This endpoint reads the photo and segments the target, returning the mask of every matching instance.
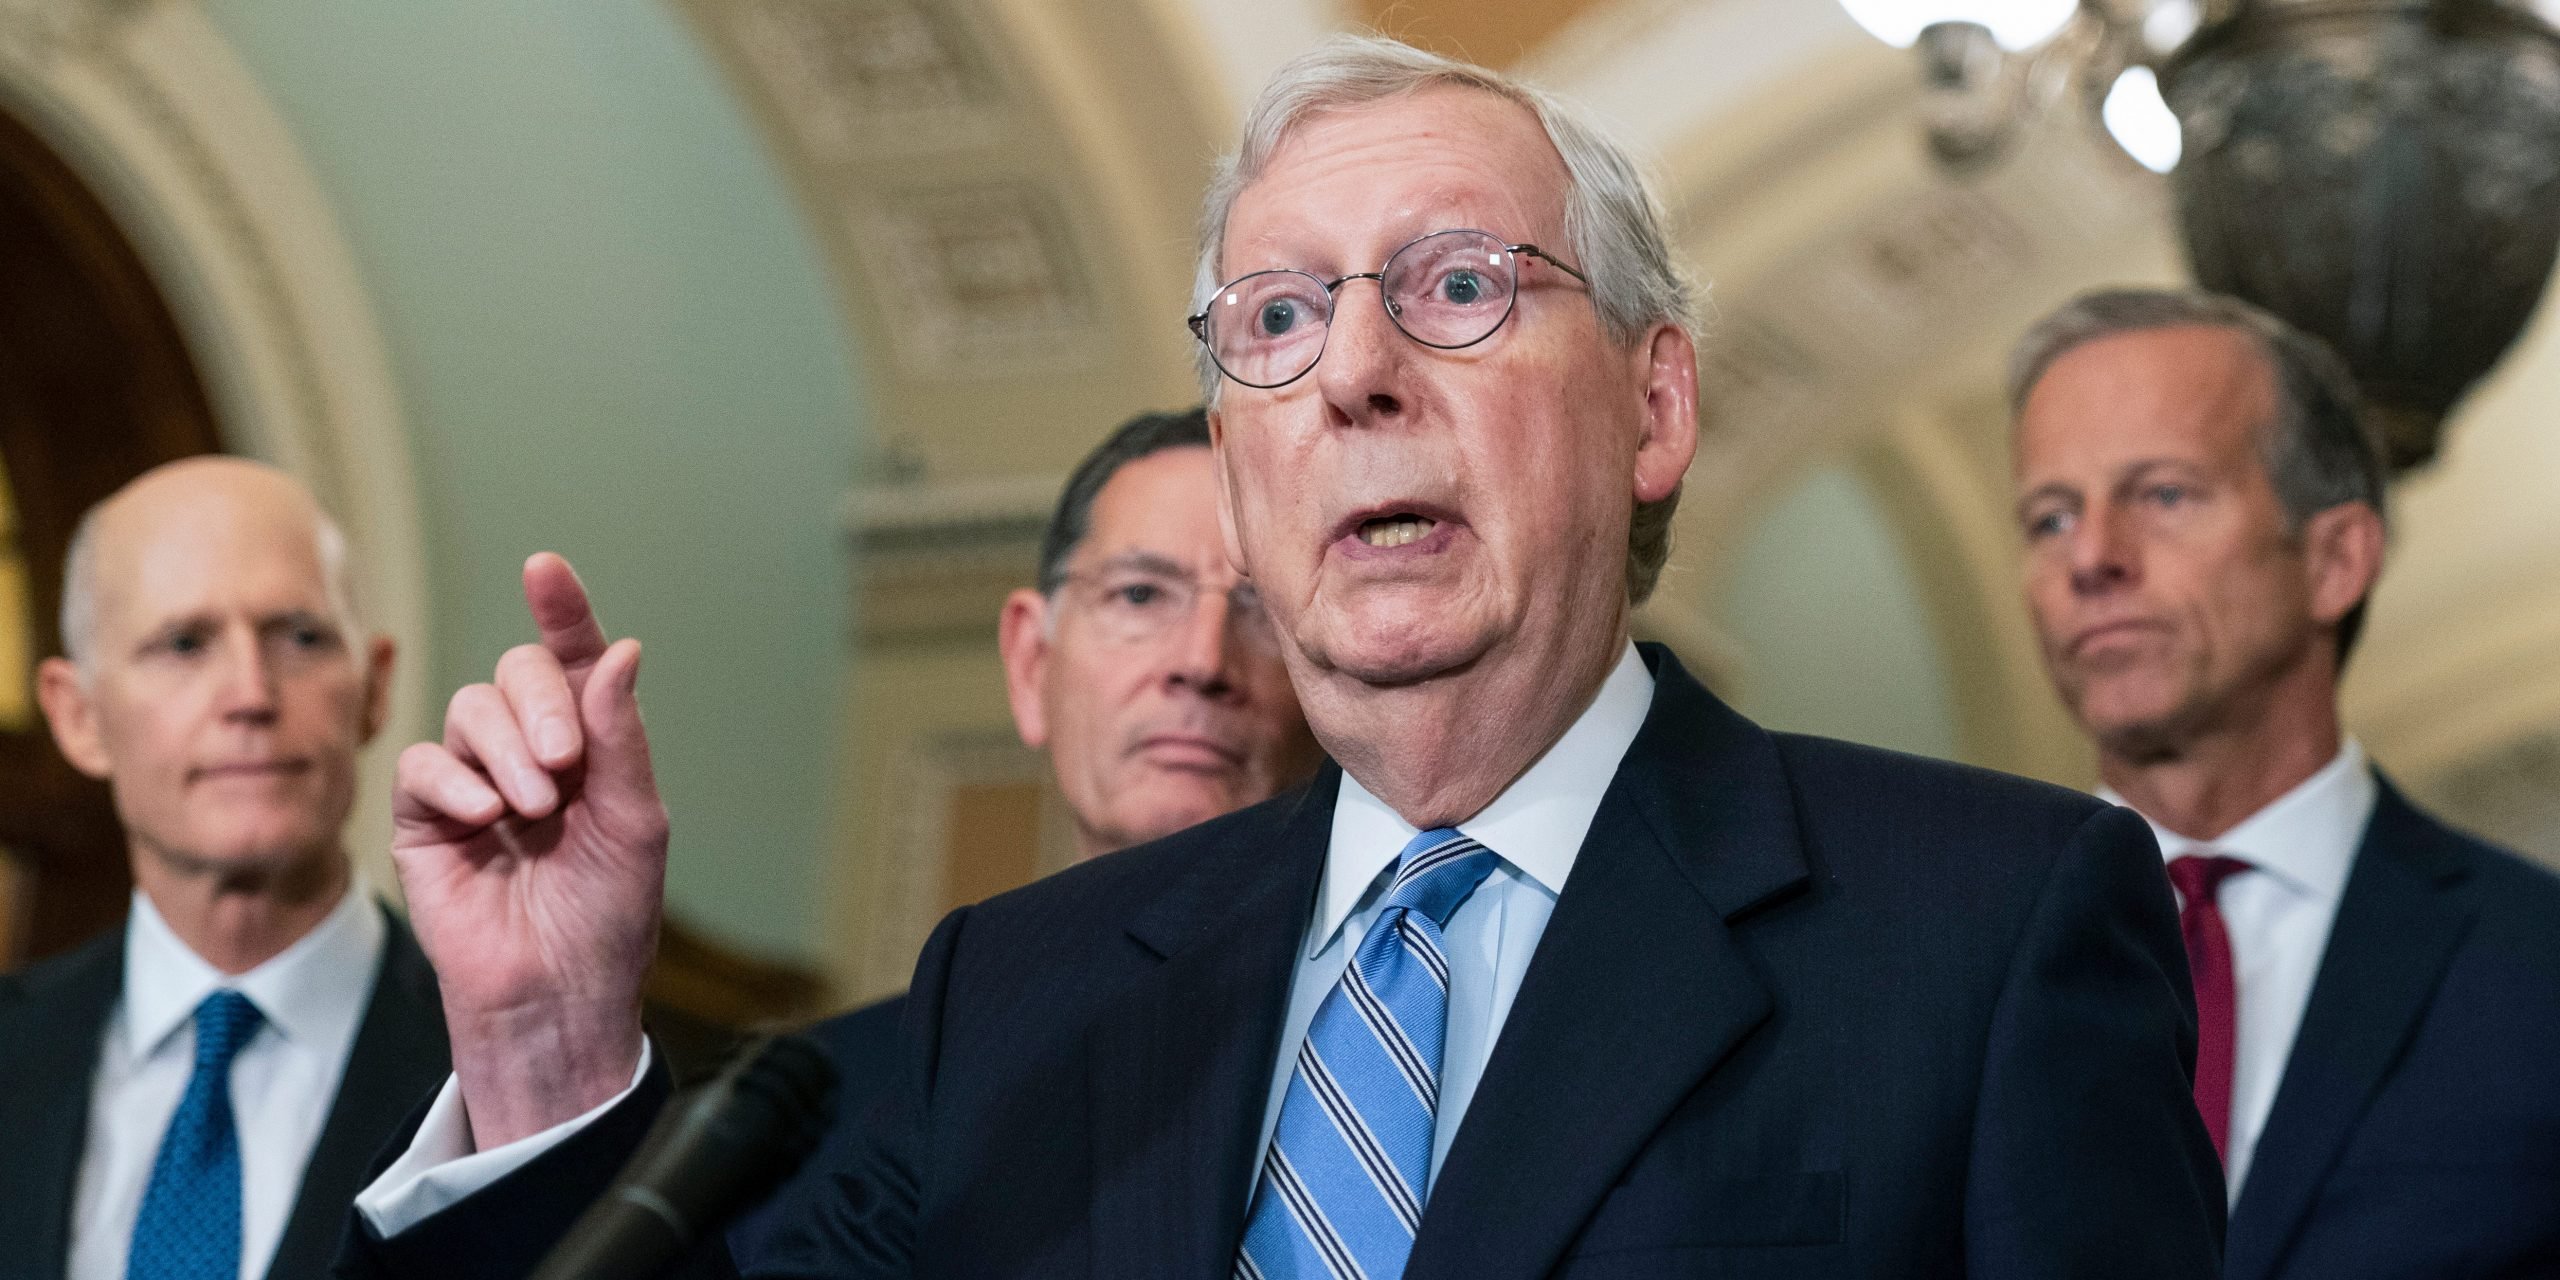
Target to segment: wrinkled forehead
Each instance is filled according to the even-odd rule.
[[[1220,248],[1220,269],[1229,276],[1275,267],[1293,267],[1329,275],[1374,270],[1399,246],[1435,231],[1465,226],[1562,250],[1569,172],[1534,111],[1520,103],[1472,86],[1435,86],[1363,104],[1317,111],[1290,127],[1260,172],[1236,197]]]

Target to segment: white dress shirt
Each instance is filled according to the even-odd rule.
[[[140,891],[135,892],[126,930],[122,992],[107,1021],[91,1092],[86,1141],[77,1179],[67,1270],[68,1280],[125,1280],[131,1238],[164,1134],[194,1073],[194,1009],[217,989],[235,990],[252,1002],[264,1019],[231,1064],[230,1085],[241,1159],[241,1278],[259,1280],[270,1265],[335,1096],[377,975],[388,929],[370,894],[357,882],[313,931],[245,975],[225,975],[191,951]]]
[[[1605,790],[1650,708],[1654,681],[1631,644],[1590,706],[1561,740],[1495,801],[1459,828],[1502,857],[1503,864],[1452,917],[1444,932],[1451,968],[1451,1003],[1432,1168],[1438,1169]],[[1376,911],[1385,870],[1416,831],[1346,775],[1337,804],[1322,893],[1293,986],[1276,1077],[1264,1119],[1262,1143],[1267,1146],[1299,1042]],[[546,1131],[474,1154],[458,1086],[449,1078],[408,1150],[355,1200],[377,1233],[391,1237],[512,1171],[590,1124],[630,1092]],[[645,1074],[651,1050],[645,1043],[630,1088]]]
[[[2216,898],[2230,936],[2236,994],[2232,1105],[2226,1138],[2226,1189],[2234,1205],[2272,1106],[2319,968],[2344,886],[2378,798],[2378,786],[2361,745],[2350,738],[2331,763],[2217,839],[2199,840],[2168,829],[2147,816],[2165,858],[2218,854],[2243,859],[2253,868],[2224,880]],[[2124,804],[2113,791],[2101,791],[2101,798]]]
[[[1440,1095],[1428,1172],[1435,1179],[1604,794],[1650,710],[1654,678],[1630,644],[1588,708],[1553,746],[1480,812],[1456,827],[1500,857],[1498,866],[1442,927],[1450,978]],[[1336,803],[1324,874],[1293,983],[1251,1175],[1258,1178],[1301,1047],[1318,1009],[1335,986],[1380,910],[1400,852],[1419,831],[1346,774]]]

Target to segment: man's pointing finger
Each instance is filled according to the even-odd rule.
[[[522,574],[526,602],[540,633],[542,643],[574,677],[582,674],[606,651],[607,641],[579,578],[566,560],[553,552],[538,552],[527,560]]]

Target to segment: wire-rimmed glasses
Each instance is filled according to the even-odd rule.
[[[1541,258],[1587,286],[1585,274],[1532,244],[1512,244],[1481,230],[1458,229],[1430,233],[1400,247],[1377,272],[1353,273],[1328,282],[1303,270],[1277,269],[1252,272],[1224,285],[1187,324],[1225,376],[1249,388],[1268,389],[1286,385],[1309,372],[1324,354],[1339,288],[1352,280],[1375,280],[1385,313],[1402,333],[1422,345],[1451,351],[1483,342],[1502,326],[1515,308],[1522,256]]]
[[[1253,651],[1276,654],[1279,647],[1276,629],[1252,583],[1239,582],[1224,588],[1209,586],[1193,576],[1145,557],[1130,563],[1108,563],[1099,569],[1071,571],[1063,576],[1076,614],[1089,620],[1102,640],[1115,646],[1140,647],[1156,644],[1190,624],[1205,595],[1222,594],[1229,634]]]

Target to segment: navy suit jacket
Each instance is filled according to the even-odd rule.
[[[741,1270],[754,1270],[767,1257],[778,1231],[791,1219],[809,1211],[810,1199],[827,1193],[827,1171],[846,1167],[855,1155],[869,1110],[893,1089],[899,1052],[898,1028],[906,1002],[903,994],[824,1019],[801,1032],[824,1051],[836,1073],[833,1120],[819,1147],[805,1160],[802,1169],[767,1198],[731,1224],[727,1233],[731,1255]]]
[[[0,979],[0,1280],[60,1280],[65,1271],[76,1181],[87,1135],[92,1083],[108,1016],[123,989],[124,930],[118,927],[75,950]],[[422,1094],[438,1088],[451,1069],[435,975],[405,924],[384,908],[388,928],[380,966],[344,1072],[268,1271],[268,1280],[313,1280],[328,1274],[355,1197],[386,1140],[402,1130]]]
[[[2560,878],[2427,817],[2386,782],[2349,876],[2294,1047],[2231,1219],[2227,1271],[2230,1280],[2355,1280],[2366,1277],[2560,1277]]]
[[[1833,742],[1764,732],[1718,702],[1661,649],[1646,647],[1659,684],[1646,724],[1605,795],[1428,1201],[1406,1275],[1412,1280],[1854,1276],[2199,1280],[2219,1273],[2223,1194],[2214,1153],[2190,1098],[2193,1016],[2172,899],[2149,831],[2134,814],[2040,784]],[[1225,1277],[1239,1242],[1283,1011],[1326,854],[1340,772],[1327,766],[1308,788],[952,914],[927,943],[904,1011],[902,1076],[854,1152],[758,1270],[772,1276]],[[530,1265],[643,1131],[664,1090],[657,1082],[524,1170],[388,1242],[360,1231],[344,1265],[355,1276],[505,1275]],[[725,1247],[700,1260],[703,1275],[726,1269]]]

